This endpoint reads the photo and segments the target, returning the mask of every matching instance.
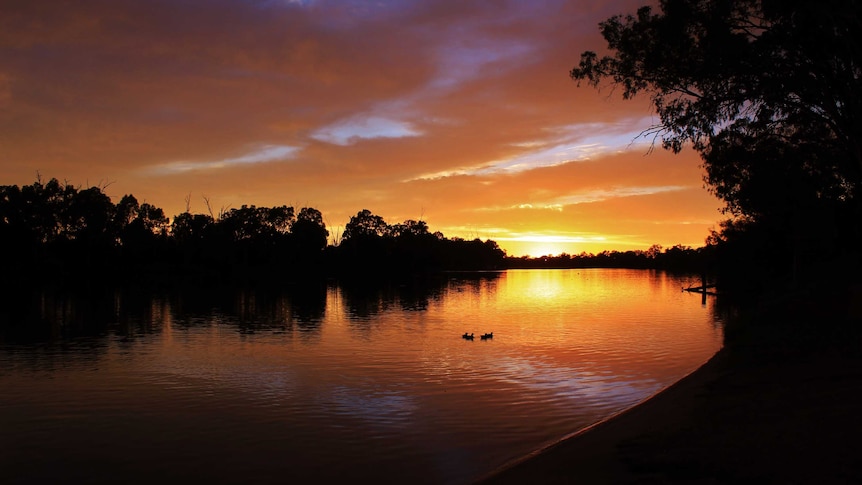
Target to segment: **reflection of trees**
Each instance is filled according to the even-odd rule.
[[[327,288],[326,284],[314,282],[302,285],[298,285],[290,290],[294,319],[299,327],[303,329],[318,330],[326,314]]]
[[[498,272],[482,272],[480,273],[459,273],[451,274],[446,287],[447,291],[466,292],[469,294],[480,295],[495,294],[499,280],[502,273]]]
[[[113,340],[122,345],[130,344],[142,336],[160,333],[169,321],[175,327],[192,327],[219,324],[233,326],[241,333],[274,332],[318,332],[326,314],[326,283],[299,286],[264,290],[255,290],[222,287],[186,289],[177,291],[148,291],[136,288],[65,290],[38,290],[22,289],[4,292],[0,301],[0,340],[8,343],[49,342],[60,343],[91,338],[95,348],[103,347],[108,340]]]
[[[431,302],[441,299],[444,294],[451,289],[466,286],[473,292],[494,291],[488,285],[495,285],[501,273],[495,272],[465,272],[422,278],[416,278],[396,283],[391,281],[358,283],[352,280],[341,284],[341,293],[345,303],[345,310],[349,319],[354,322],[368,321],[373,317],[391,309],[410,312],[427,310]]]
[[[407,285],[399,286],[397,295],[399,308],[404,311],[424,311],[428,309],[430,301],[439,299],[442,293],[443,284],[427,284],[417,285],[413,285]]]
[[[109,334],[116,320],[116,294],[112,291],[60,291],[47,289],[32,291],[27,289],[5,291],[0,299],[0,333],[4,342],[13,343],[60,343],[73,340],[79,341],[82,345],[76,347],[74,352],[93,353],[98,354],[103,352],[105,345],[101,338]]]
[[[392,287],[389,283],[367,284],[361,284],[349,282],[341,286],[341,293],[348,318],[352,321],[357,321],[366,320],[385,311],[393,306],[397,300]]]
[[[297,332],[303,334],[318,334],[326,317],[329,285],[321,283],[265,289],[231,288],[220,286],[151,291],[135,288],[72,291],[62,290],[31,291],[27,289],[3,293],[0,308],[0,341],[8,344],[90,342],[88,348],[95,354],[103,353],[109,344],[123,346],[134,345],[141,337],[160,334],[170,324],[175,330],[220,325],[231,327],[241,334]],[[375,316],[390,310],[409,312],[424,312],[448,291],[493,292],[500,272],[463,273],[393,282],[370,284],[347,283],[334,289],[340,293],[346,315],[354,329],[375,320]]]
[[[50,288],[9,290],[3,292],[0,301],[0,334],[5,341],[18,343],[35,342],[63,342],[87,339],[97,342],[116,337],[127,342],[138,336],[159,332],[169,316],[170,305],[162,293],[152,293],[131,288],[83,288],[54,289]]]
[[[224,287],[188,289],[178,292],[172,297],[175,316],[178,321],[188,325],[220,323],[235,326],[240,333],[249,334],[263,332],[319,331],[326,312],[326,284],[316,283],[294,287],[270,288],[228,288]]]
[[[342,295],[344,299],[348,317],[352,319],[366,319],[392,308],[396,308],[405,311],[425,311],[428,307],[430,300],[439,298],[445,285],[445,280],[441,278],[423,278],[399,282],[370,282],[360,283],[353,281],[347,281],[341,285]]]

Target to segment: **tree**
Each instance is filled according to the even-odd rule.
[[[145,202],[139,206],[136,219],[133,223],[139,222],[145,229],[154,234],[163,235],[167,233],[168,226],[168,219],[164,212],[161,208],[152,205]]]
[[[600,57],[592,51],[582,53],[579,65],[571,71],[572,78],[599,88],[604,80],[621,88],[624,99],[647,91],[662,122],[644,132],[661,138],[662,146],[678,153],[689,141],[702,156],[708,188],[727,203],[727,212],[757,220],[773,217],[777,212],[796,213],[820,206],[853,206],[859,215],[862,183],[862,39],[859,34],[862,4],[851,0],[812,2],[800,0],[660,0],[657,14],[649,7],[641,7],[634,16],[614,16],[599,25],[612,54]]]
[[[137,198],[130,194],[127,194],[122,197],[116,205],[114,215],[114,222],[115,230],[118,232],[122,231],[126,226],[136,219],[140,206]]]
[[[116,238],[110,231],[115,207],[108,196],[103,193],[99,187],[91,187],[83,190],[76,190],[64,214],[67,226],[65,230],[68,239],[95,245],[108,245],[113,243]]]
[[[424,221],[407,220],[400,224],[396,224],[391,227],[391,233],[393,237],[400,238],[416,238],[430,236],[430,233],[426,222]]]
[[[164,236],[168,233],[169,222],[162,209],[147,203],[140,204],[133,195],[129,194],[122,197],[115,207],[113,222],[113,231],[119,235],[120,242],[124,245],[133,240],[137,241],[151,239],[156,235]]]
[[[174,217],[171,227],[171,234],[178,242],[182,244],[199,242],[206,238],[208,234],[212,232],[212,228],[216,222],[211,216],[202,214],[192,214],[188,212],[184,212]]]
[[[291,233],[295,241],[297,251],[303,256],[311,254],[320,253],[326,247],[329,234],[324,222],[321,212],[314,208],[304,207],[300,211],[291,229]]]
[[[344,242],[352,240],[356,240],[372,238],[381,238],[390,234],[390,227],[381,216],[376,215],[367,209],[363,209],[350,219],[345,228],[342,238]]]
[[[288,233],[295,220],[294,207],[282,206],[269,208],[243,205],[240,209],[231,209],[220,218],[219,224],[234,241],[245,240],[273,240]]]

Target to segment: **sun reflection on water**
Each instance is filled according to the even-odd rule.
[[[98,451],[105,473],[130,460],[118,443],[167,450],[163,467],[208,469],[213,479],[235,478],[237,457],[255,465],[253,472],[270,477],[289,469],[290,477],[338,478],[346,469],[374,482],[394,475],[418,483],[466,483],[498,465],[637,402],[698,366],[721,346],[721,334],[710,305],[702,306],[698,296],[678,291],[682,280],[662,273],[624,270],[524,270],[451,276],[427,289],[409,285],[307,288],[296,294],[239,293],[204,299],[158,297],[128,306],[123,298],[112,297],[110,316],[118,321],[98,327],[94,335],[32,346],[0,343],[0,381],[0,428],[20,446],[72,451],[83,438]],[[92,320],[95,316],[75,317],[73,304],[61,301],[65,321]],[[71,472],[89,473],[92,461],[69,458]],[[2,465],[26,466],[27,456],[13,454]],[[189,436],[212,436],[188,447]],[[145,474],[130,479],[143,483],[155,477]],[[460,338],[465,331],[477,335],[473,341]],[[45,302],[42,314],[57,314]],[[480,340],[485,332],[493,332],[493,338]],[[28,423],[47,423],[37,430]]]

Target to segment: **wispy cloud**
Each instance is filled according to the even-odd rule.
[[[606,241],[607,237],[603,235],[588,233],[582,233],[577,232],[573,233],[512,233],[494,238],[501,241],[539,243],[594,243]]]
[[[545,130],[547,137],[517,142],[511,144],[519,153],[505,159],[481,163],[476,165],[421,174],[409,180],[432,180],[461,175],[476,176],[504,173],[514,173],[594,159],[613,153],[635,150],[648,151],[652,140],[643,136],[643,126],[649,126],[648,121],[638,118],[612,123],[585,123],[557,127]]]
[[[605,201],[611,199],[650,195],[679,191],[689,189],[690,187],[672,185],[667,186],[621,187],[592,189],[562,196],[555,196],[543,201],[530,201],[507,206],[499,206],[481,207],[473,210],[477,211],[493,212],[517,210],[546,210],[561,211],[568,206]]]
[[[501,72],[512,69],[516,66],[518,61],[528,57],[533,50],[532,46],[518,39],[495,39],[479,37],[475,37],[465,40],[465,36],[455,34],[437,49],[437,73],[426,86],[428,90],[444,90],[456,87],[464,83],[482,77],[488,77],[496,71]]]
[[[384,117],[374,116],[355,116],[317,130],[311,136],[317,140],[338,145],[349,145],[364,139],[414,137],[422,134],[414,128],[411,123]]]
[[[673,186],[628,187],[622,187],[606,189],[598,189],[564,196],[556,198],[553,202],[552,206],[561,205],[565,206],[596,202],[614,198],[641,196],[672,192],[688,189],[688,187],[671,185]]]
[[[660,150],[645,158],[651,141],[637,136],[654,123],[648,98],[623,101],[615,94],[575,85],[567,74],[581,49],[600,49],[604,44],[596,24],[614,14],[635,11],[637,0],[465,2],[461,0],[277,0],[205,1],[79,0],[75,2],[5,2],[0,21],[0,133],[0,175],[6,183],[29,184],[36,170],[68,180],[117,179],[116,190],[142,197],[174,214],[183,211],[183,194],[204,191],[214,200],[263,206],[302,200],[322,211],[331,225],[343,225],[360,209],[367,208],[384,217],[427,210],[447,236],[508,238],[515,229],[525,236],[608,237],[601,246],[702,240],[703,222],[718,218],[715,198],[702,189],[700,162],[691,150],[675,157]]]
[[[292,157],[299,148],[283,145],[265,145],[253,151],[240,156],[218,160],[202,161],[175,161],[148,167],[145,171],[152,175],[167,175],[195,171],[218,170],[240,165],[264,163],[286,160]]]

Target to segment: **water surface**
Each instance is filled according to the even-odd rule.
[[[721,347],[721,326],[712,302],[679,290],[694,280],[651,270],[527,270],[451,276],[433,284],[375,285],[316,285],[272,291],[213,290],[150,295],[118,290],[85,298],[43,292],[34,294],[3,311],[0,337],[0,469],[11,484],[38,481],[147,483],[183,480],[235,483],[310,482],[365,479],[382,483],[467,483],[508,462],[642,400],[699,366]],[[460,338],[465,331],[477,335],[473,342]],[[481,340],[478,336],[493,331],[493,339]]]

